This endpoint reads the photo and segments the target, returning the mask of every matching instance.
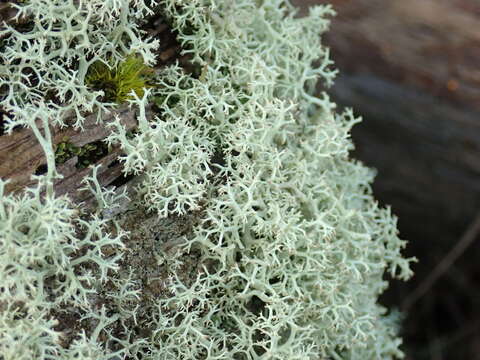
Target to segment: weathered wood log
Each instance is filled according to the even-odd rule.
[[[32,186],[36,182],[30,178],[32,174],[41,174],[46,166],[46,159],[42,148],[32,131],[27,128],[14,131],[12,134],[0,136],[0,178],[10,180],[5,189],[7,193],[17,191],[27,186]],[[121,120],[122,124],[130,131],[138,125],[135,116],[135,111],[124,106],[120,109],[116,110],[104,115],[102,123],[97,123],[95,114],[86,117],[83,130],[76,130],[69,127],[65,128],[55,127],[51,129],[53,145],[57,146],[67,139],[69,143],[77,147],[82,147],[88,144],[97,142],[107,137],[109,133],[108,125],[117,115]],[[64,178],[55,182],[55,188],[57,195],[68,194],[76,203],[87,199],[75,190],[80,186],[81,179],[91,171],[87,168],[78,167],[78,156],[72,156],[68,161],[57,166],[59,172]],[[103,185],[107,186],[117,178],[121,176],[121,164],[115,161],[121,152],[119,148],[113,148],[109,153],[102,156],[94,163],[101,166],[99,170],[99,175]]]

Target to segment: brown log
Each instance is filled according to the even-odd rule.
[[[46,166],[46,159],[42,148],[32,131],[27,128],[14,131],[12,134],[0,136],[0,178],[10,180],[5,189],[7,194],[21,189],[32,185],[36,182],[31,179],[31,175],[40,173],[42,168]],[[53,146],[59,145],[66,137],[71,144],[80,147],[106,138],[110,132],[107,126],[117,115],[128,131],[134,129],[137,125],[134,111],[123,105],[119,110],[114,110],[104,116],[101,123],[97,123],[95,114],[86,117],[82,131],[69,128],[52,127],[51,131]],[[80,185],[81,179],[91,171],[87,168],[83,169],[77,168],[77,157],[73,157],[64,164],[58,165],[58,171],[64,178],[55,182],[55,188],[57,195],[69,194],[73,200],[78,202],[86,200],[83,195],[77,194],[76,190]],[[100,177],[105,180],[103,185],[107,185],[121,175],[121,164],[113,163],[121,152],[118,148],[114,148],[109,154],[96,161],[96,165],[102,165],[99,171]],[[105,176],[107,172],[110,176]]]

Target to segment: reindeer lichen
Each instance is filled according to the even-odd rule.
[[[9,25],[0,31],[6,49],[0,56],[0,85],[3,109],[11,115],[4,128],[9,132],[18,125],[32,128],[47,156],[47,173],[37,178],[39,184],[18,195],[3,195],[5,180],[0,181],[0,356],[2,360],[84,359],[241,360],[395,359],[403,356],[398,335],[398,314],[378,304],[378,298],[388,285],[385,275],[406,280],[411,276],[410,261],[400,254],[406,242],[398,238],[396,220],[388,208],[381,208],[372,196],[373,171],[349,157],[351,127],[359,121],[350,109],[340,113],[324,91],[317,95],[317,82],[330,86],[335,76],[328,50],[320,43],[334,10],[329,6],[312,7],[307,17],[298,18],[288,0],[170,0],[154,1],[132,0],[30,0],[16,5],[19,15],[32,18],[32,28],[20,31]],[[57,172],[49,124],[63,124],[66,111],[77,113],[76,127],[82,127],[85,112],[108,110],[114,101],[126,101],[137,110],[138,128],[128,132],[119,119],[112,122],[108,144],[121,147],[124,172],[136,175],[136,192],[128,198],[126,193],[100,187],[96,166],[85,180],[83,190],[93,193],[99,206],[94,213],[83,214],[80,205],[55,194],[54,180],[62,175]],[[190,74],[175,63],[156,72],[147,87],[138,81],[129,91],[110,91],[110,83],[123,62],[135,61],[137,71],[153,64],[156,42],[145,38],[137,21],[153,10],[170,22],[184,50],[199,71]],[[156,113],[150,116],[146,109],[151,100],[156,103]]]

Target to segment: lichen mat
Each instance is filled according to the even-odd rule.
[[[288,1],[214,0],[116,1],[32,0],[16,3],[18,18],[27,19],[20,30],[13,23],[0,30],[0,85],[3,110],[11,115],[5,126],[6,136],[19,126],[32,128],[47,158],[47,173],[36,177],[37,185],[14,195],[4,193],[6,179],[0,181],[0,355],[1,360],[86,359],[96,360],[143,359],[249,359],[393,359],[402,357],[397,329],[398,314],[379,305],[376,300],[388,285],[383,273],[405,280],[411,276],[410,260],[400,256],[405,243],[397,237],[396,218],[375,202],[370,188],[374,172],[348,157],[352,146],[349,131],[358,120],[350,110],[339,113],[324,91],[317,95],[317,81],[329,86],[335,77],[328,51],[321,43],[321,34],[328,29],[329,6],[312,7],[307,17],[298,18]],[[112,68],[134,54],[153,67],[158,42],[145,36],[140,25],[142,17],[159,15],[168,20],[194,70],[189,72],[176,63],[155,71],[149,87],[121,98],[137,111],[138,128],[129,134],[118,118],[111,123],[107,144],[121,147],[124,172],[137,177],[135,196],[101,187],[95,166],[83,184],[97,198],[97,210],[83,214],[81,205],[55,194],[54,180],[61,176],[56,168],[55,150],[49,125],[68,125],[81,129],[87,113],[106,113],[118,104],[104,102],[107,89],[91,88],[86,80],[89,67],[99,61]],[[66,112],[77,114],[73,124],[64,124]],[[152,114],[145,110],[153,101],[157,106]],[[126,203],[129,209],[114,210]]]

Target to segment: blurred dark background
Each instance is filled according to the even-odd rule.
[[[480,359],[480,175],[480,0],[294,0],[294,4],[301,7],[304,14],[310,5],[330,3],[338,13],[323,41],[331,48],[331,55],[340,73],[333,88],[328,91],[340,107],[353,107],[356,114],[363,117],[363,122],[355,127],[352,135],[356,148],[353,156],[379,171],[373,189],[381,203],[390,205],[399,219],[400,236],[410,242],[404,254],[417,257],[419,262],[414,265],[415,277],[407,283],[392,281],[390,290],[381,299],[388,307],[400,306],[407,312],[403,325],[404,349],[408,360]]]

